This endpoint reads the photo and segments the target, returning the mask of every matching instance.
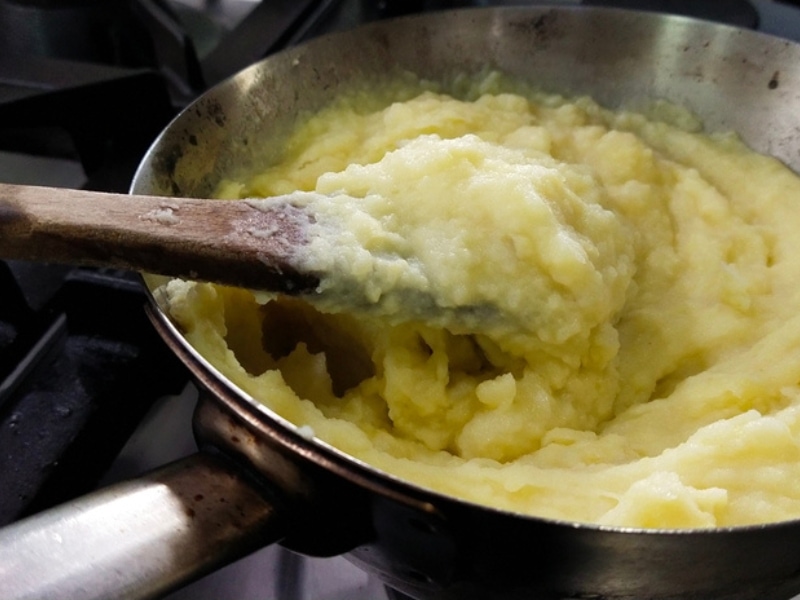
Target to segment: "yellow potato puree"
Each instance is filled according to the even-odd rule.
[[[353,241],[324,249],[344,265],[361,265],[358,276],[390,287],[393,277],[418,277],[452,302],[493,301],[524,316],[528,329],[477,332],[317,308],[297,299],[264,297],[245,290],[174,280],[164,287],[171,314],[194,346],[244,391],[318,438],[386,472],[449,495],[519,513],[610,525],[671,528],[726,526],[800,518],[800,179],[776,160],[752,153],[733,135],[702,135],[684,118],[607,111],[588,98],[573,100],[529,92],[489,73],[453,95],[421,82],[385,104],[357,92],[302,122],[287,141],[284,157],[247,181],[223,182],[219,197],[271,196],[299,189],[352,195]],[[383,280],[378,263],[357,254],[358,247],[400,272]]]

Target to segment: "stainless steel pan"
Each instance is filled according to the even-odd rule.
[[[237,390],[191,348],[154,300],[149,310],[157,330],[191,370],[204,393],[193,423],[203,452],[162,471],[8,527],[0,533],[0,591],[3,598],[103,598],[156,596],[265,544],[279,542],[299,551],[322,556],[342,553],[402,591],[419,598],[579,598],[786,599],[800,591],[800,522],[721,530],[651,531],[596,527],[524,517],[443,497],[376,471],[325,445],[303,438],[301,432]],[[205,197],[221,177],[253,170],[299,111],[320,107],[333,97],[343,83],[401,66],[431,79],[490,66],[533,82],[548,91],[591,95],[609,107],[635,106],[658,97],[693,109],[711,129],[735,129],[756,149],[773,154],[800,172],[800,45],[750,32],[685,18],[603,9],[573,8],[467,9],[383,22],[317,40],[259,63],[205,94],[162,133],[142,163],[131,188],[134,192]]]

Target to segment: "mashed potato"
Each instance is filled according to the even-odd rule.
[[[611,525],[671,528],[730,526],[800,517],[800,220],[800,179],[774,159],[753,154],[734,135],[711,136],[640,114],[609,112],[588,99],[569,100],[507,88],[494,73],[458,95],[423,86],[382,107],[356,93],[304,122],[287,142],[284,159],[244,182],[224,182],[219,197],[271,196],[298,189],[347,194],[361,200],[345,208],[360,215],[353,225],[354,245],[343,243],[319,252],[354,268],[382,294],[400,277],[416,278],[452,304],[495,303],[524,316],[525,327],[477,332],[428,322],[406,322],[312,306],[295,298],[264,298],[250,291],[176,280],[165,286],[171,314],[190,342],[238,386],[307,432],[380,469],[446,494],[524,514]],[[377,259],[401,271],[383,280]]]

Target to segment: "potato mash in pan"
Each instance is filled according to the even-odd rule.
[[[300,189],[347,194],[357,200],[337,208],[354,214],[352,240],[320,250],[320,255],[350,266],[382,294],[396,278],[415,277],[448,304],[489,301],[522,316],[525,327],[482,330],[384,318],[203,283],[174,280],[163,287],[171,314],[192,345],[236,385],[310,434],[388,473],[443,493],[517,513],[589,523],[652,528],[695,528],[739,525],[800,518],[800,202],[800,179],[777,160],[753,153],[734,134],[706,135],[691,117],[675,107],[657,106],[647,114],[608,111],[588,98],[570,99],[533,92],[493,72],[443,88],[407,77],[374,93],[354,90],[328,108],[304,119],[286,141],[283,157],[247,180],[223,182],[219,198],[267,197]]]

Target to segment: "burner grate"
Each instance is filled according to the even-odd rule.
[[[0,495],[0,525],[83,494],[94,488],[145,413],[157,398],[180,390],[188,378],[183,367],[162,342],[148,322],[143,308],[146,298],[137,276],[128,273],[65,269],[55,292],[38,307],[28,302],[43,290],[30,290],[29,297],[13,270],[23,273],[25,265],[11,263],[0,268],[2,290],[12,290],[0,296],[0,328],[4,342],[0,350],[0,479],[13,494]]]

